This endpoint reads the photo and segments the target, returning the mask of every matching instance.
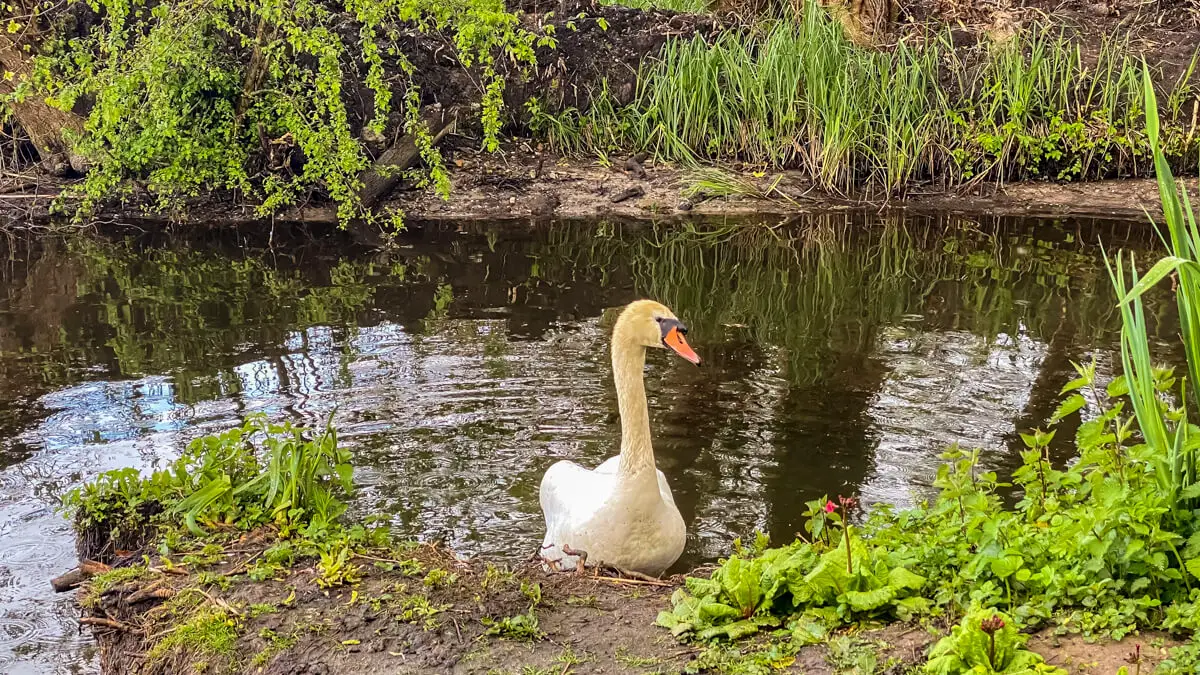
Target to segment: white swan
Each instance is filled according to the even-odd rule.
[[[669,348],[695,365],[701,361],[682,336],[688,331],[667,307],[651,300],[639,300],[624,308],[613,330],[611,354],[622,430],[620,454],[590,471],[566,459],[556,463],[545,473],[540,488],[540,501],[547,527],[541,554],[548,570],[581,567],[585,564],[607,566],[658,577],[679,558],[685,545],[686,529],[663,472],[655,469],[643,375],[647,347]]]

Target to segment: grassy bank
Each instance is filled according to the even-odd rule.
[[[1164,18],[1098,19],[1102,32],[1067,32],[1057,17],[1040,17],[999,29],[963,28],[932,10],[911,23],[891,25],[889,39],[869,48],[849,39],[843,24],[813,0],[762,14],[730,16],[696,3],[568,3],[550,11],[535,4],[476,0],[448,5],[387,3],[369,12],[352,3],[306,4],[285,11],[251,0],[222,5],[175,0],[151,11],[106,1],[12,20],[24,59],[0,89],[0,114],[12,131],[2,167],[16,185],[28,184],[24,161],[43,151],[21,133],[21,116],[37,103],[73,120],[58,132],[72,155],[61,210],[86,213],[122,201],[173,214],[213,194],[251,206],[259,216],[277,215],[296,205],[326,205],[342,223],[355,219],[400,222],[402,208],[384,209],[369,186],[392,180],[450,195],[457,160],[470,165],[478,153],[503,153],[505,163],[542,139],[562,153],[609,159],[644,150],[663,163],[736,165],[750,174],[795,168],[826,192],[873,198],[966,185],[1027,179],[1080,180],[1149,175],[1148,150],[1136,74],[1144,54],[1156,74],[1163,111],[1163,149],[1176,168],[1192,170],[1199,145],[1193,54],[1158,48],[1172,40],[1195,43],[1195,26],[1148,40],[1125,31]],[[647,9],[650,5],[698,13],[675,16]],[[454,132],[435,111],[453,109]]]
[[[946,187],[972,182],[1029,179],[1082,180],[1145,175],[1152,172],[1144,126],[1139,60],[1127,36],[1112,34],[1091,45],[1050,24],[1034,24],[1002,38],[986,38],[971,46],[956,45],[950,29],[903,37],[888,51],[858,46],[849,40],[840,22],[811,0],[797,13],[762,22],[748,30],[672,40],[657,59],[644,64],[633,103],[622,106],[603,88],[589,109],[550,113],[536,101],[530,103],[531,127],[564,153],[601,156],[642,149],[663,160],[694,165],[743,162],[753,170],[799,169],[821,188],[843,194],[902,192],[916,181]],[[1171,161],[1192,171],[1200,140],[1197,134],[1195,56],[1185,69],[1172,80],[1159,76],[1163,108],[1163,150]]]

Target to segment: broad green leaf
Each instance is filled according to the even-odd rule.
[[[926,578],[914,573],[903,567],[897,567],[889,571],[888,578],[888,585],[895,589],[918,590],[925,584]]]
[[[1002,579],[1006,578],[1016,573],[1023,565],[1023,560],[1020,556],[1012,555],[1007,555],[990,561],[989,567],[994,574]]]
[[[895,596],[894,590],[890,587],[883,587],[877,589],[865,591],[847,591],[840,597],[853,610],[859,612],[871,611],[887,605]]]
[[[1189,560],[1185,563],[1185,567],[1189,573],[1195,578],[1200,579],[1200,558],[1194,558]]]
[[[1106,387],[1106,393],[1111,398],[1117,398],[1123,396],[1127,396],[1129,393],[1128,381],[1125,375],[1120,375],[1112,380]]]
[[[1061,402],[1051,418],[1051,422],[1057,422],[1074,413],[1082,408],[1086,405],[1085,399],[1080,394],[1073,394]]]

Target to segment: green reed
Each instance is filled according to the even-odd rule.
[[[1126,258],[1121,251],[1109,265],[1109,272],[1119,298],[1122,317],[1122,363],[1131,401],[1142,436],[1155,455],[1154,471],[1160,487],[1175,507],[1194,506],[1200,499],[1200,472],[1194,428],[1188,422],[1189,405],[1200,411],[1200,294],[1200,229],[1186,189],[1176,182],[1163,151],[1157,100],[1149,70],[1144,69],[1142,86],[1145,104],[1146,133],[1152,153],[1167,232],[1158,231],[1169,253],[1140,277],[1132,256]],[[1178,309],[1179,331],[1187,363],[1188,377],[1181,381],[1178,407],[1173,407],[1163,399],[1175,382],[1169,371],[1153,366],[1149,343],[1149,327],[1145,317],[1143,294],[1169,276],[1173,276],[1173,289]],[[1191,399],[1187,393],[1188,379],[1191,384]]]
[[[609,154],[618,150],[645,149],[665,160],[686,164],[740,161],[761,167],[802,170],[824,189],[840,192],[863,189],[897,193],[916,179],[936,179],[948,183],[1040,177],[1080,179],[1139,174],[1149,151],[1143,128],[1138,66],[1125,39],[1105,39],[1095,60],[1085,58],[1078,44],[1058,30],[1045,27],[1028,28],[1009,39],[968,49],[953,48],[947,34],[920,41],[908,38],[886,51],[857,46],[847,39],[841,26],[812,0],[807,0],[800,14],[767,20],[752,29],[668,41],[657,59],[644,65],[633,102],[621,108],[601,92],[589,110],[534,114],[535,129],[554,127],[549,139],[567,152]],[[1197,136],[1185,129],[1197,103],[1192,64],[1172,89],[1163,143],[1167,156],[1177,160],[1198,148]]]

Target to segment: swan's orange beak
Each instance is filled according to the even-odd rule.
[[[698,365],[700,362],[700,358],[687,343],[681,330],[676,326],[670,328],[663,338],[663,343],[680,356],[690,362]]]

